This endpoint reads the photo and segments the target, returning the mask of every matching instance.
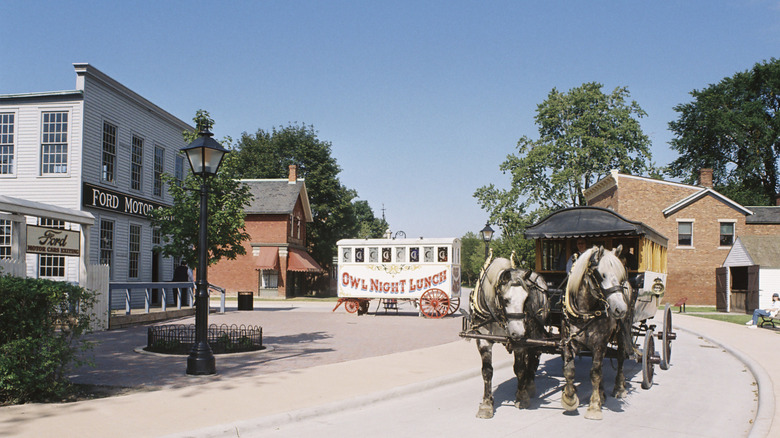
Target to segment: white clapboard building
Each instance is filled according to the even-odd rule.
[[[175,262],[152,251],[160,236],[151,227],[145,214],[149,209],[170,204],[171,200],[160,176],[165,173],[182,177],[187,159],[179,151],[185,144],[181,133],[193,127],[134,92],[89,64],[75,63],[76,85],[74,90],[0,95],[0,195],[90,213],[96,219],[88,231],[89,264],[110,264],[110,279],[117,282],[170,281]],[[60,255],[27,254],[27,276],[76,282],[80,281],[79,258]],[[0,215],[0,257],[10,257],[12,250],[12,222]],[[81,231],[78,224],[27,216],[26,224]]]

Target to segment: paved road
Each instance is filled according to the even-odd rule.
[[[485,436],[553,436],[567,436],[590,437],[621,436],[626,433],[647,438],[700,437],[739,437],[748,435],[757,407],[754,379],[743,363],[706,340],[682,332],[673,347],[673,364],[667,372],[656,368],[655,385],[648,390],[641,389],[641,365],[627,361],[627,375],[630,387],[628,396],[623,402],[610,397],[605,405],[603,422],[583,419],[590,388],[588,375],[590,358],[577,359],[577,376],[581,406],[576,415],[565,414],[560,405],[560,390],[562,382],[562,360],[558,357],[545,354],[537,378],[538,396],[528,410],[517,410],[513,405],[516,381],[509,365],[509,355],[500,347],[494,349],[503,364],[494,377],[496,408],[494,419],[486,420],[474,417],[482,395],[482,379],[478,376],[465,377],[460,381],[426,391],[299,421],[264,427],[242,433],[241,437],[298,437],[307,436],[348,438],[353,437],[441,436],[460,437]],[[605,365],[607,391],[611,390],[614,379],[614,367]]]
[[[780,374],[780,350],[765,348],[778,339],[771,330],[749,330],[736,325],[686,316],[674,320],[679,327],[670,371],[657,370],[655,386],[649,390],[640,389],[641,372],[636,366],[628,371],[632,390],[624,403],[609,399],[601,423],[582,418],[589,385],[580,367],[580,416],[565,415],[559,407],[560,359],[547,355],[539,375],[539,396],[530,410],[520,411],[512,408],[513,386],[508,355],[495,348],[501,366],[494,381],[498,403],[494,420],[479,420],[474,417],[482,394],[478,355],[474,343],[459,340],[460,317],[449,317],[439,321],[420,318],[411,309],[398,315],[354,316],[340,309],[331,313],[333,303],[307,304],[294,302],[281,304],[256,303],[255,312],[228,311],[225,315],[211,315],[210,322],[262,324],[266,342],[275,349],[251,356],[217,356],[217,377],[185,376],[186,358],[150,356],[132,351],[145,343],[145,327],[96,334],[96,369],[79,369],[72,377],[80,382],[129,386],[137,391],[124,396],[66,404],[32,404],[0,408],[0,436],[118,437],[157,436],[183,437],[252,436],[303,436],[307,431],[314,436],[470,436],[487,430],[500,436],[521,433],[549,434],[576,430],[576,436],[614,436],[637,431],[643,436],[746,436],[753,420],[752,436],[780,436],[780,428],[772,423],[773,416],[780,418],[780,405],[775,404],[775,394],[780,394],[780,380],[770,376]]]

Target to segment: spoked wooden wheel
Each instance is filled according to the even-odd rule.
[[[668,370],[670,365],[671,355],[671,341],[676,338],[676,334],[672,332],[672,312],[669,304],[667,304],[664,311],[663,327],[662,331],[659,335],[659,337],[662,342],[662,354],[660,368],[664,370]]]
[[[445,316],[449,313],[450,301],[446,294],[440,289],[432,288],[423,293],[419,300],[420,310],[426,317],[433,318],[441,318]]]
[[[358,301],[356,300],[351,299],[347,299],[344,303],[345,308],[348,313],[355,313],[358,311],[359,305]]]
[[[450,297],[449,300],[449,313],[447,314],[453,314],[458,311],[460,304],[460,297]]]
[[[648,389],[652,387],[654,374],[654,365],[660,362],[660,358],[656,355],[654,344],[654,337],[653,328],[648,328],[648,329],[645,335],[644,344],[644,349],[641,360],[642,364],[642,383],[641,385],[643,389]]]

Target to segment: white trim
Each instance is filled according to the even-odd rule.
[[[753,215],[751,211],[732,200],[717,192],[709,188],[705,188],[673,204],[661,212],[666,216],[668,216],[675,213],[685,207],[709,194],[719,199],[723,202],[730,205],[741,212],[746,215]]]
[[[695,219],[677,218],[676,221],[679,222],[691,222],[691,223],[695,222]]]

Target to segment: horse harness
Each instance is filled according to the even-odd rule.
[[[589,292],[598,302],[602,303],[603,307],[592,312],[582,311],[575,307],[568,288],[563,298],[565,311],[563,316],[567,317],[571,316],[577,319],[588,321],[598,317],[606,316],[608,306],[607,301],[612,294],[619,292],[623,292],[626,288],[622,284],[616,285],[606,289],[602,288],[603,277],[599,271],[593,268],[594,265],[598,265],[599,261],[595,252],[589,258],[585,281],[590,283]]]
[[[508,332],[507,323],[513,320],[523,320],[529,316],[534,318],[541,326],[545,325],[541,319],[541,314],[545,311],[544,306],[534,312],[506,312],[505,307],[499,294],[495,294],[492,298],[493,303],[490,303],[482,287],[487,272],[485,269],[471,299],[472,303],[472,308],[476,316],[478,316],[481,322],[471,327],[473,331],[493,323],[497,324],[506,332]],[[527,281],[533,272],[528,270],[524,276],[518,281],[511,281],[497,284],[494,289],[497,289],[507,283],[514,285],[521,285],[528,291],[530,297],[532,292],[539,293],[545,292],[536,283]]]

